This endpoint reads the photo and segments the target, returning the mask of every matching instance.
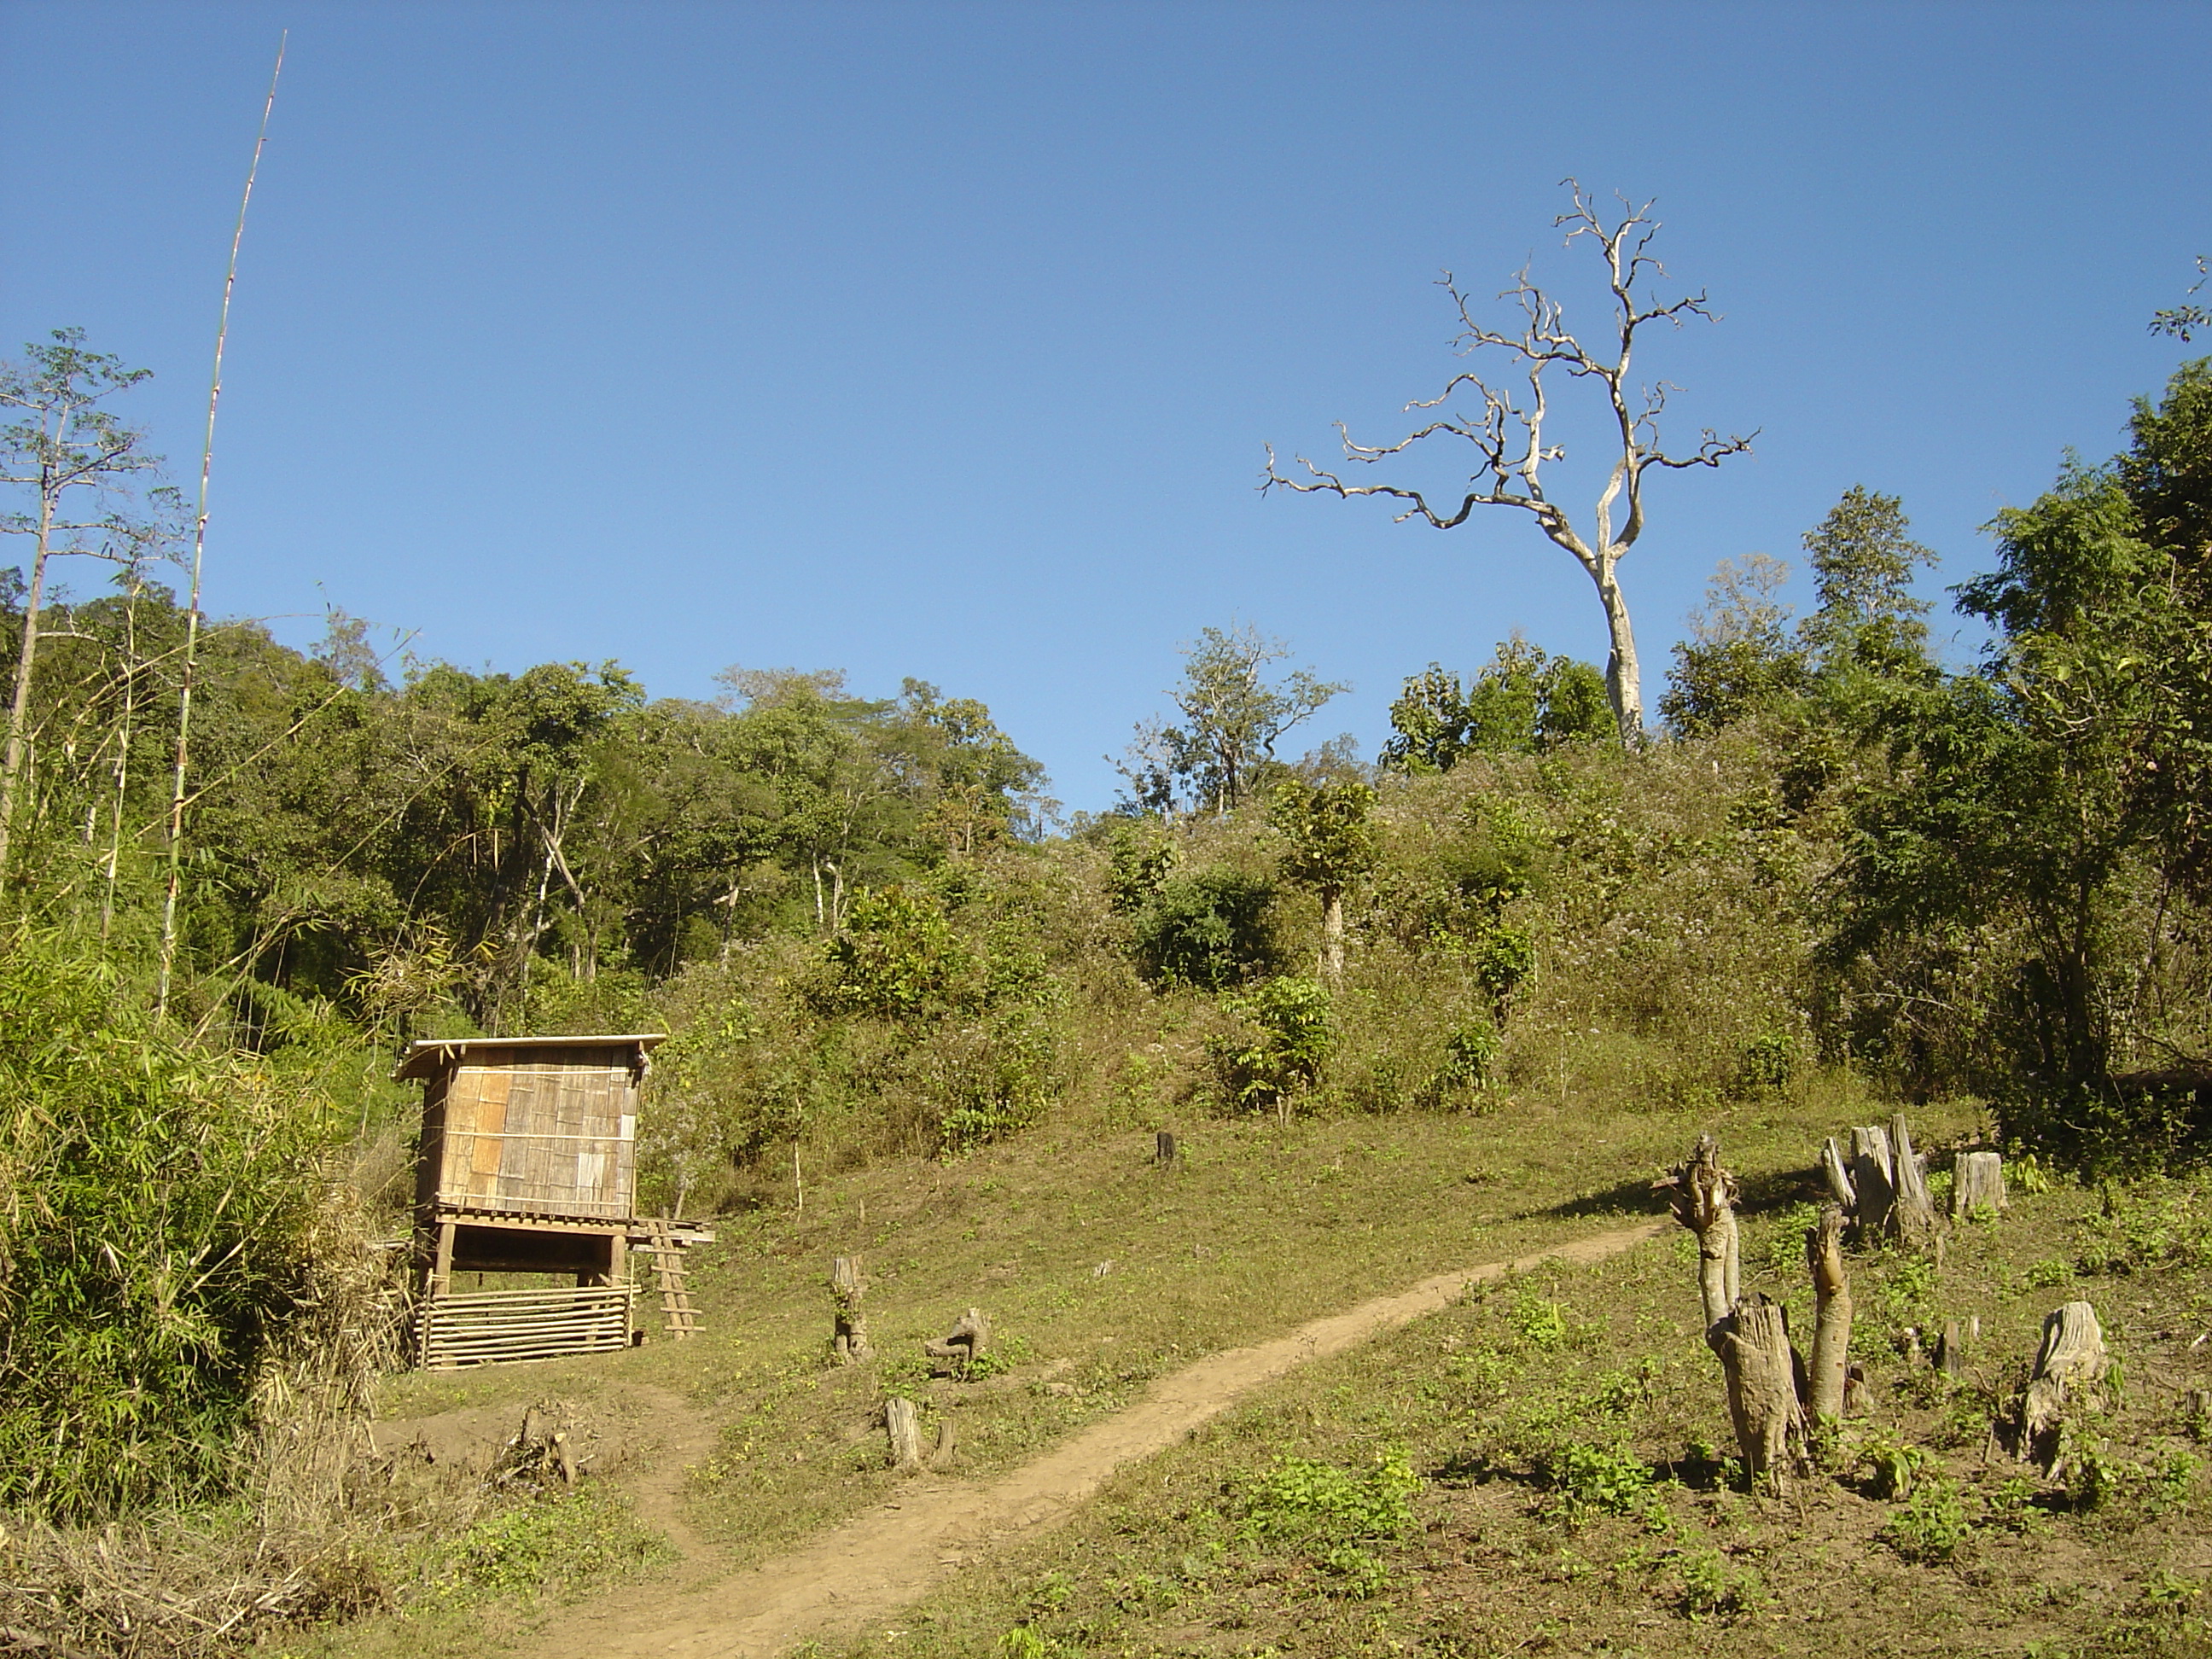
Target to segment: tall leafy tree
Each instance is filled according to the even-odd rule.
[[[106,404],[149,377],[151,371],[126,368],[118,356],[88,350],[82,329],[55,330],[48,342],[28,344],[23,359],[0,366],[0,412],[9,417],[0,428],[0,483],[27,493],[28,506],[0,514],[0,532],[27,537],[31,549],[9,704],[4,758],[0,758],[0,874],[5,873],[11,855],[27,757],[32,695],[52,559],[88,556],[135,567],[143,557],[149,534],[145,520],[119,507],[117,497],[126,481],[159,467],[160,458],[145,452],[143,432],[124,424]]]
[[[1322,926],[1322,966],[1323,978],[1332,988],[1340,986],[1344,971],[1345,896],[1349,887],[1372,869],[1378,852],[1372,813],[1377,799],[1374,789],[1364,781],[1335,778],[1312,783],[1291,777],[1277,785],[1270,803],[1270,821],[1285,842],[1279,867],[1286,879],[1313,892],[1321,902]]]
[[[2212,1065],[2212,1031],[2186,940],[2196,923],[2185,900],[2207,897],[2203,789],[2212,778],[2212,739],[2198,735],[2212,707],[2212,624],[2197,595],[2190,528],[2204,486],[2176,482],[2212,436],[2204,364],[2179,372],[2160,403],[2139,406],[2130,452],[2107,466],[2069,463],[2052,491],[1996,519],[1997,568],[1960,589],[1960,609],[1990,623],[1997,635],[1980,672],[1887,699],[1877,710],[1889,738],[1893,779],[1855,804],[1828,955],[1846,973],[1858,1036],[1930,1087],[1948,1073],[1996,1095],[2014,1132],[2082,1148],[2116,1127],[2132,1133],[2113,1082],[2115,1070],[2182,1057]]]
[[[1322,681],[1308,667],[1272,678],[1270,665],[1290,659],[1288,646],[1247,624],[1224,629],[1208,627],[1184,651],[1186,668],[1181,683],[1169,692],[1180,717],[1174,723],[1156,720],[1139,726],[1136,740],[1121,764],[1136,805],[1164,813],[1186,804],[1193,809],[1227,813],[1250,798],[1266,770],[1277,763],[1276,746],[1285,733],[1311,717],[1348,685]]]

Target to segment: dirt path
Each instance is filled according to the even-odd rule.
[[[849,1641],[894,1616],[972,1557],[1033,1535],[1068,1517],[1118,1468],[1164,1449],[1254,1391],[1305,1363],[1345,1352],[1370,1337],[1450,1304],[1469,1284],[1553,1260],[1585,1263],[1618,1254],[1671,1230],[1663,1221],[1602,1233],[1512,1261],[1491,1263],[1435,1276],[1404,1291],[1308,1323],[1279,1340],[1218,1352],[1154,1382],[1139,1401],[1074,1435],[1062,1446],[982,1485],[917,1478],[898,1498],[830,1530],[804,1547],[744,1571],[628,1589],[562,1610],[551,1625],[524,1644],[535,1659],[765,1659],[802,1640]],[[659,1500],[647,1518],[670,1529],[682,1462],[672,1460]]]

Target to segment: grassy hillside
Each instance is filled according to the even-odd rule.
[[[2191,1188],[2154,1182],[2096,1195],[2069,1188],[2021,1196],[2008,1218],[1960,1225],[1939,1269],[1924,1259],[1877,1252],[1852,1261],[1870,1401],[1787,1499],[1751,1495],[1735,1475],[1719,1368],[1701,1342],[1689,1236],[1596,1267],[1545,1268],[1498,1285],[1350,1357],[1315,1365],[1115,1485],[1068,1531],[968,1572],[854,1655],[1629,1652],[1667,1654],[1828,1651],[2185,1654],[2212,1650],[2206,1602],[2205,1420],[2190,1392],[2212,1386],[2210,1217]],[[2104,1409],[2080,1415],[2070,1467],[2054,1482],[2011,1457],[1992,1433],[2025,1380],[2045,1312],[2076,1296],[2093,1300],[2124,1371]],[[1808,1313],[1799,1214],[1770,1209],[1747,1231],[1753,1280]],[[1962,1376],[1946,1377],[1907,1337],[1978,1321]]]

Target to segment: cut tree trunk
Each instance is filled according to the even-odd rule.
[[[873,1356],[863,1304],[866,1285],[860,1271],[860,1259],[856,1256],[833,1257],[831,1283],[834,1307],[833,1352],[840,1364],[861,1364]]]
[[[1729,1409],[1740,1450],[1753,1486],[1782,1496],[1804,1456],[1805,1426],[1796,1384],[1799,1362],[1790,1341],[1786,1308],[1756,1291],[1738,1300],[1726,1317],[1708,1332],[1708,1340],[1724,1366]]]
[[[892,1396],[885,1401],[885,1419],[889,1444],[888,1455],[890,1467],[904,1474],[918,1471],[922,1465],[918,1413],[913,1401]]]
[[[1981,1211],[1994,1213],[2008,1208],[2002,1156],[1993,1151],[1960,1154],[1955,1162],[1952,1209],[1954,1218],[1967,1218]]]
[[[951,1466],[956,1457],[957,1438],[953,1423],[950,1417],[941,1417],[939,1421],[935,1445],[927,1460],[927,1467],[933,1471],[943,1471]]]
[[[1711,1134],[1701,1134],[1690,1158],[1655,1186],[1655,1190],[1670,1190],[1674,1213],[1698,1238],[1699,1251],[1698,1287],[1708,1334],[1730,1314],[1740,1292],[1739,1237],[1734,1207],[1739,1195],[1735,1177],[1719,1164],[1717,1142]]]
[[[975,1360],[986,1352],[989,1334],[988,1320],[978,1308],[969,1307],[944,1339],[925,1342],[925,1355],[937,1363],[937,1374],[965,1377]]]
[[[1964,1364],[1963,1340],[1960,1328],[1955,1321],[1948,1321],[1943,1325],[1937,1340],[1933,1357],[1936,1368],[1948,1376],[1957,1378],[1963,1373]]]
[[[2039,1352],[2020,1407],[2021,1437],[2015,1452],[2023,1459],[2032,1458],[2055,1477],[2061,1452],[2062,1431],[2069,1409],[2078,1405],[2097,1405],[2110,1362],[2093,1305],[2084,1300],[2063,1304],[2045,1318]]]
[[[1841,1249],[1844,1217],[1841,1206],[1824,1207],[1816,1225],[1807,1231],[1807,1255],[1815,1296],[1816,1321],[1807,1402],[1808,1413],[1815,1428],[1841,1421],[1844,1410],[1853,1304]]]
[[[1894,1166],[1887,1133],[1881,1125],[1855,1127],[1852,1131],[1851,1180],[1858,1198],[1852,1215],[1860,1238],[1878,1236],[1887,1228],[1895,1194]]]
[[[1854,1212],[1857,1203],[1857,1194],[1852,1182],[1846,1158],[1835,1137],[1829,1137],[1824,1142],[1822,1152],[1822,1167],[1832,1194],[1837,1206],[1845,1212]]]
[[[1889,1216],[1888,1232],[1895,1240],[1914,1249],[1928,1249],[1936,1243],[1940,1226],[1926,1187],[1924,1163],[1914,1152],[1905,1117],[1900,1113],[1893,1117],[1890,1130],[1893,1162],[1894,1192]]]

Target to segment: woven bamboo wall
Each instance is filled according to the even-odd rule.
[[[635,1117],[641,1053],[635,1038],[593,1046],[577,1043],[468,1045],[447,1054],[426,1054],[406,1067],[428,1083],[418,1174],[417,1200],[426,1210],[499,1212],[612,1220],[626,1219],[634,1212]]]

